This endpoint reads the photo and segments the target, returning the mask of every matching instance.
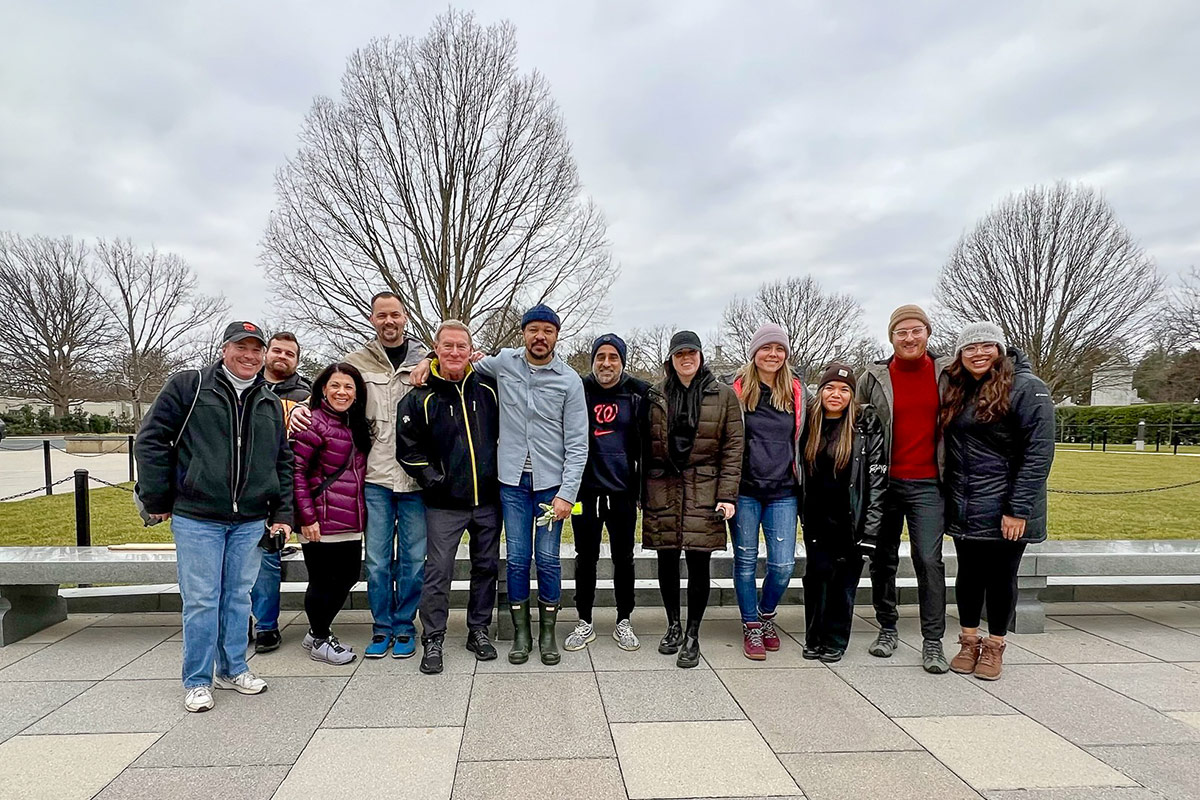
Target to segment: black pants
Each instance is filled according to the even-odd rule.
[[[988,540],[960,539],[955,540],[958,562],[958,569],[955,586],[960,625],[966,628],[977,628],[980,624],[982,611],[986,602],[989,634],[1001,637],[1006,635],[1015,609],[1017,594],[1017,573],[1027,544],[1002,539]]]
[[[362,561],[362,540],[337,542],[302,542],[302,551],[309,578],[304,604],[311,632],[316,639],[326,638],[331,634],[330,627],[337,614],[342,608],[352,588],[359,580]]]
[[[583,513],[572,518],[576,552],[575,569],[576,592],[575,601],[579,619],[591,623],[596,590],[596,577],[603,527],[607,525],[609,535],[618,620],[629,619],[634,608],[634,533],[636,525],[637,507],[636,497],[631,493],[604,494],[582,493],[579,498]]]
[[[876,618],[882,628],[895,630],[898,623],[896,579],[902,530],[907,519],[911,555],[917,580],[922,634],[924,640],[940,640],[945,632],[945,570],[942,553],[944,525],[944,502],[937,480],[912,480],[890,479],[885,496],[884,512],[876,548],[869,562]]]
[[[469,536],[468,546],[471,569],[467,619],[469,631],[484,630],[490,625],[496,601],[501,519],[499,504],[488,504],[469,510],[451,510],[425,507],[427,543],[423,585],[419,612],[423,630],[422,641],[426,642],[434,636],[445,636],[451,586],[456,555],[464,530]]]
[[[680,621],[680,554],[685,553],[688,573],[688,622],[697,624],[701,622],[708,603],[710,588],[710,570],[711,552],[703,551],[683,551],[675,549],[658,550],[658,578],[664,606],[669,621]]]
[[[805,536],[806,566],[803,581],[806,626],[805,643],[807,648],[846,651],[850,636],[855,597],[863,566],[863,559],[855,548],[843,547],[828,549],[813,543]]]

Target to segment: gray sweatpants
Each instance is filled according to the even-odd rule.
[[[423,629],[422,641],[445,634],[456,553],[464,532],[468,533],[471,570],[467,625],[470,631],[485,629],[490,625],[496,601],[501,519],[498,503],[476,507],[471,510],[451,510],[426,507],[427,546],[423,586],[420,603],[420,617]]]

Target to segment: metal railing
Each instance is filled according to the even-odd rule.
[[[1125,423],[1114,425],[1082,424],[1056,424],[1056,442],[1064,444],[1086,444],[1089,450],[1107,451],[1109,445],[1133,445],[1147,451],[1161,452],[1165,449],[1171,450],[1173,454],[1178,454],[1179,447],[1200,444],[1200,424],[1186,423],[1147,423],[1143,421],[1136,424]]]

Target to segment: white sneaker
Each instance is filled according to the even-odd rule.
[[[640,642],[633,630],[630,619],[623,619],[618,621],[612,636],[620,648],[627,651],[637,651],[640,647]]]
[[[303,649],[307,651],[311,651],[316,641],[317,641],[310,630],[305,635],[302,644]]]
[[[215,688],[233,690],[246,695],[255,695],[263,692],[268,688],[266,683],[263,679],[256,677],[251,671],[247,671],[231,678],[217,676],[213,679]]]
[[[594,626],[590,623],[580,620],[576,625],[574,629],[567,637],[564,642],[563,649],[567,651],[576,651],[584,649],[589,643],[595,640],[596,636]]]
[[[356,658],[356,654],[350,649],[340,644],[336,637],[331,635],[328,639],[320,640],[315,640],[310,650],[310,660],[336,665],[344,665],[353,662]]]
[[[204,712],[213,708],[214,702],[211,688],[207,686],[198,686],[187,690],[184,703],[186,711],[195,713]]]

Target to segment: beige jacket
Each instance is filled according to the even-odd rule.
[[[407,339],[408,349],[404,363],[394,370],[383,347],[376,338],[367,343],[364,347],[347,355],[345,360],[361,372],[367,388],[367,416],[374,424],[373,445],[367,459],[366,482],[386,487],[395,492],[415,492],[421,490],[415,480],[402,469],[397,460],[396,442],[397,436],[397,410],[401,399],[411,390],[410,375],[413,368],[426,354],[427,350],[424,344],[412,338]]]

